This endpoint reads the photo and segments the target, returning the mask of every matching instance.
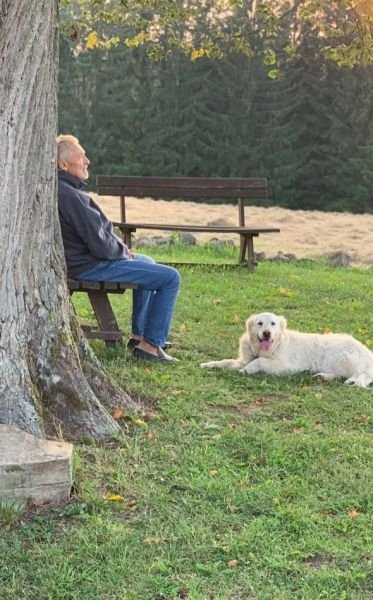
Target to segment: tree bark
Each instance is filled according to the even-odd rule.
[[[57,118],[57,77],[58,53],[57,0],[0,0],[0,312],[0,422],[15,425],[40,437],[62,434],[70,440],[85,436],[107,437],[120,430],[118,424],[110,415],[110,408],[115,407],[136,410],[136,404],[103,371],[81,332],[71,309],[67,286],[56,199],[55,141]]]

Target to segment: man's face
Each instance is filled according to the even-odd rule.
[[[88,169],[90,162],[85,153],[85,150],[78,144],[71,144],[68,157],[66,160],[59,160],[59,167],[66,171],[70,174],[82,180],[86,180],[89,176]]]

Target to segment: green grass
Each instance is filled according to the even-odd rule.
[[[205,371],[198,366],[203,360],[235,356],[245,320],[252,312],[270,310],[286,316],[290,327],[312,332],[335,331],[350,333],[368,345],[373,343],[373,279],[371,270],[330,269],[326,264],[305,261],[289,264],[261,263],[253,275],[240,268],[206,266],[181,267],[183,281],[172,330],[173,354],[181,359],[177,365],[150,365],[134,362],[123,347],[108,351],[99,341],[93,344],[100,359],[120,384],[145,403],[142,419],[124,418],[127,433],[108,444],[88,444],[75,447],[75,495],[70,505],[24,517],[2,529],[0,540],[0,597],[22,599],[174,600],[181,598],[208,600],[260,599],[265,600],[366,599],[372,595],[371,512],[372,455],[370,430],[372,391],[346,387],[341,382],[323,383],[305,374],[279,378],[262,375],[250,377],[229,371]],[[237,252],[187,249],[172,247],[172,260],[197,260],[235,261]],[[121,326],[128,332],[130,316],[130,295],[113,299]],[[83,295],[75,300],[80,315],[90,320],[91,313]],[[169,256],[170,249],[156,249],[158,260]],[[111,494],[123,497],[122,501],[106,500]]]

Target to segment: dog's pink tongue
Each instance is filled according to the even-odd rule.
[[[272,345],[272,341],[270,340],[266,340],[264,339],[260,341],[260,349],[263,351],[268,351],[270,350]]]

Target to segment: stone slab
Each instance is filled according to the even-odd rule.
[[[37,504],[48,502],[57,502],[69,500],[72,483],[72,463],[73,445],[66,442],[40,439],[13,426],[0,424],[0,499],[7,501],[23,501],[29,499]]]

